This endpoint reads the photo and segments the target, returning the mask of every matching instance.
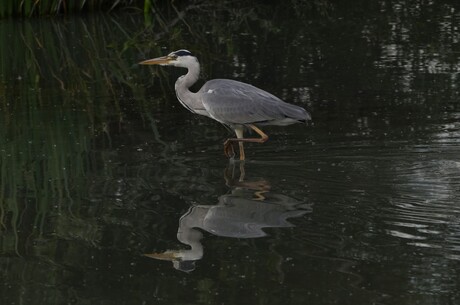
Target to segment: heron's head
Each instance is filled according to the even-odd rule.
[[[143,61],[138,64],[145,65],[167,65],[181,67],[188,67],[192,64],[194,64],[198,62],[196,58],[192,54],[189,50],[180,49],[182,50],[175,51],[165,56],[155,58]]]

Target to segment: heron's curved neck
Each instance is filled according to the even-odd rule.
[[[200,66],[198,61],[196,60],[188,62],[186,67],[188,70],[187,74],[180,77],[176,82],[176,90],[179,85],[179,87],[183,87],[187,89],[191,86],[198,80],[200,72]]]
[[[196,95],[197,94],[192,92],[188,89],[198,80],[200,72],[200,66],[197,60],[189,62],[186,67],[188,70],[187,74],[179,77],[175,84],[176,95],[183,106],[192,112],[197,113],[201,109],[203,109],[202,103]]]

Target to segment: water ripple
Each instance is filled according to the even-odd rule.
[[[460,216],[460,207],[458,203],[458,191],[460,184],[460,175],[458,169],[459,161],[446,159],[446,155],[432,150],[430,159],[425,157],[406,162],[410,166],[400,166],[396,168],[396,177],[391,180],[392,197],[388,199],[388,204],[383,210],[382,217],[386,227],[385,231],[387,234],[405,241],[409,245],[422,249],[426,248],[435,249],[439,255],[452,259],[458,258],[460,254],[460,227],[458,223]]]

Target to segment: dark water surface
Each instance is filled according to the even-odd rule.
[[[410,1],[364,1],[358,5],[335,6],[322,14],[268,7],[212,9],[208,7],[178,7],[184,18],[167,11],[149,27],[142,15],[130,14],[22,21],[0,21],[0,295],[2,304],[456,304],[460,301],[460,28],[460,7],[452,1],[414,4]],[[247,163],[230,162],[223,156],[222,143],[231,134],[219,124],[187,112],[174,97],[174,81],[182,71],[167,67],[139,67],[134,63],[185,47],[200,57],[203,78],[231,78],[252,83],[312,112],[313,124],[265,128],[271,139],[263,145],[247,145]]]

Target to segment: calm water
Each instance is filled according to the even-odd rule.
[[[419,6],[405,1],[378,1],[354,6],[335,6],[320,14],[288,11],[271,7],[210,9],[183,8],[184,20],[167,11],[150,26],[141,15],[127,14],[21,21],[0,21],[0,264],[2,304],[457,304],[460,300],[460,109],[459,97],[460,47],[460,7],[447,1]],[[271,139],[263,145],[247,145],[247,162],[230,162],[223,156],[222,143],[231,134],[217,122],[190,114],[174,99],[174,81],[182,71],[166,67],[139,67],[134,63],[181,48],[191,49],[201,60],[204,79],[227,77],[252,83],[312,112],[313,124],[265,128]]]

